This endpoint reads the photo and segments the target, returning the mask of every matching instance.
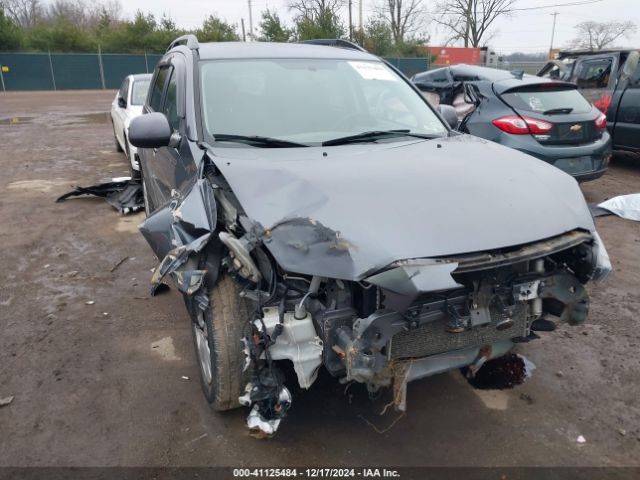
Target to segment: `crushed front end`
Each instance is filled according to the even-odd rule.
[[[517,343],[531,341],[533,323],[545,317],[575,325],[584,322],[588,312],[589,300],[584,284],[590,280],[604,278],[610,270],[609,258],[596,232],[576,230],[542,241],[505,249],[448,257],[397,261],[357,281],[289,273],[283,270],[258,240],[258,229],[231,243],[227,233],[221,237],[231,253],[225,264],[246,287],[244,294],[257,304],[257,313],[251,333],[244,341],[249,345],[260,345],[258,354],[247,351],[248,364],[253,365],[254,375],[246,391],[256,390],[255,403],[248,394],[242,399],[245,405],[254,405],[248,423],[269,435],[274,433],[284,413],[275,415],[273,408],[283,397],[285,408],[289,407],[292,398],[278,387],[271,389],[273,397],[262,410],[264,389],[256,387],[267,371],[272,372],[274,361],[287,359],[292,362],[301,388],[310,388],[321,365],[342,382],[354,381],[365,384],[371,392],[393,386],[396,409],[406,408],[406,386],[410,381],[465,366],[473,373],[487,360],[504,355]],[[262,240],[269,240],[275,230],[263,230]],[[251,281],[250,272],[261,272],[259,282]],[[333,239],[334,247],[339,250],[341,244]]]

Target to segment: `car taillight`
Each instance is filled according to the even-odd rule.
[[[553,127],[553,124],[540,120],[524,116],[506,116],[493,120],[492,123],[501,130],[507,133],[519,135],[531,134],[538,135],[548,134]]]
[[[594,107],[595,106],[604,113],[606,113],[607,112],[612,100],[612,96],[607,94],[603,94],[600,98],[593,102]]]
[[[596,119],[595,124],[597,128],[602,129],[606,128],[607,124],[607,118],[605,114],[604,113],[600,113]]]

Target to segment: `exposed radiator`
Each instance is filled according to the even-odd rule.
[[[459,333],[451,333],[446,331],[446,327],[444,321],[434,321],[415,329],[402,332],[394,336],[391,341],[391,359],[417,358],[453,350],[461,349],[471,346],[482,346],[490,344],[498,340],[509,339],[528,335],[527,328],[526,308],[524,304],[519,304],[515,307],[513,317],[514,323],[511,327],[503,330],[496,329],[495,325],[503,318],[503,314],[499,313],[495,310],[491,311],[492,320],[490,324],[469,329]]]

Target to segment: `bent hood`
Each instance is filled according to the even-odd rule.
[[[360,280],[397,260],[443,256],[483,251],[519,245],[555,236],[579,228],[594,231],[593,220],[576,181],[559,169],[527,155],[491,142],[465,135],[427,141],[286,149],[212,148],[213,161],[226,178],[249,218],[259,223],[266,230],[265,245],[284,269],[291,272],[350,280]]]

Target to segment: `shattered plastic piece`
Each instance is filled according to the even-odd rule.
[[[292,401],[292,397],[288,389],[283,385],[281,385],[275,407],[278,415],[269,419],[265,418],[266,411],[261,413],[262,407],[262,402],[255,402],[247,418],[247,425],[250,430],[252,436],[259,438],[269,437],[275,434],[286,411],[290,406]],[[253,396],[261,391],[259,387],[254,386],[250,381],[245,388],[245,394],[239,398],[239,402],[243,405],[248,406],[254,401]]]
[[[584,436],[580,435],[579,435],[576,440],[578,444],[585,444],[586,442],[586,438]]]
[[[191,379],[187,376],[182,376],[181,379],[185,380],[189,380]]]
[[[152,287],[151,294],[154,295],[158,286],[166,275],[175,271],[186,262],[191,254],[199,252],[207,243],[212,233],[207,233],[188,244],[177,247],[168,252],[154,272],[151,281]],[[184,287],[188,288],[193,277],[189,277]],[[179,289],[182,285],[178,284]],[[196,292],[193,289],[192,293]],[[202,279],[199,280],[201,284]]]
[[[267,436],[271,436],[275,434],[282,419],[265,420],[259,413],[259,408],[257,404],[255,404],[247,418],[247,425],[253,435],[257,437]],[[260,432],[265,435],[259,435]]]
[[[91,305],[95,304],[95,301],[91,300],[90,301],[86,301],[85,304],[87,305]]]
[[[90,195],[103,198],[114,208],[122,214],[133,213],[144,209],[144,202],[142,186],[138,181],[134,181],[129,177],[114,178],[110,181],[86,187],[77,187],[73,190],[59,197],[55,202],[61,202],[71,197],[86,195]]]
[[[598,207],[606,210],[622,218],[636,221],[640,221],[640,193],[632,194],[617,196],[598,204]]]
[[[8,396],[10,397],[0,398],[0,407],[3,407],[8,405],[12,403],[14,399],[14,396]]]

